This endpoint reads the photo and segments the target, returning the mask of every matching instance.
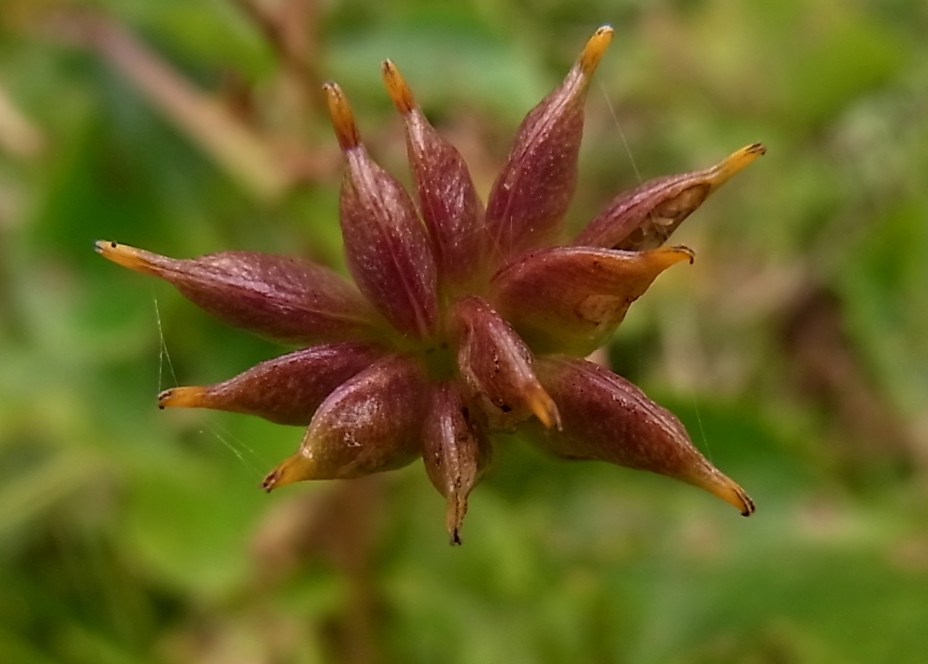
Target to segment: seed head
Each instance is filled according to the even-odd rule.
[[[113,242],[97,241],[97,252],[119,265],[167,280],[192,302],[234,326],[304,348],[267,361],[219,384],[171,388],[158,395],[159,407],[209,408],[256,415],[277,423],[309,425],[298,450],[269,473],[262,485],[268,491],[301,480],[351,478],[401,467],[421,456],[431,482],[447,501],[446,523],[452,543],[459,543],[469,493],[487,470],[498,434],[520,430],[541,449],[566,458],[594,459],[676,478],[717,495],[747,516],[755,509],[749,496],[697,451],[680,421],[623,378],[582,358],[607,341],[633,304],[665,269],[695,257],[690,248],[661,246],[716,188],[766,151],[761,144],[749,144],[710,168],[650,180],[617,195],[576,237],[562,245],[563,221],[575,187],[585,99],[591,78],[612,38],[613,30],[606,25],[594,33],[561,84],[530,111],[522,123],[484,208],[462,156],[429,123],[397,66],[387,59],[381,66],[386,89],[403,120],[414,195],[374,162],[364,145],[347,97],[335,82],[322,86],[331,121],[345,160],[339,217],[351,282],[326,268],[301,259],[243,251],[220,252],[190,259],[174,259]]]

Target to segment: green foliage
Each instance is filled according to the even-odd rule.
[[[437,9],[430,3],[308,2],[309,67],[300,74],[286,67],[238,2],[93,1],[63,22],[54,15],[75,3],[6,0],[0,11],[0,116],[0,661],[29,663],[237,662],[919,662],[927,651],[928,511],[925,496],[928,461],[928,266],[928,150],[928,64],[922,3],[810,2],[470,2]],[[241,417],[155,409],[158,389],[223,379],[281,350],[215,323],[167,287],[120,269],[95,257],[91,242],[106,237],[179,257],[235,248],[301,253],[339,267],[336,143],[306,83],[336,77],[351,97],[373,149],[396,174],[405,169],[401,131],[379,80],[379,60],[393,57],[438,125],[459,143],[485,193],[517,121],[563,74],[578,46],[597,25],[612,21],[618,33],[591,96],[574,226],[579,227],[618,189],[641,178],[707,165],[744,144],[763,140],[770,153],[709,201],[675,237],[696,250],[696,264],[671,271],[633,308],[609,351],[616,367],[681,416],[699,446],[753,495],[759,512],[747,521],[710,496],[660,478],[599,465],[546,460],[513,439],[474,493],[460,549],[446,545],[442,501],[417,467],[367,481],[297,485],[267,497],[257,489],[261,476],[297,445],[301,431]],[[215,132],[231,151],[215,151],[110,51],[76,27],[101,20],[138,37],[180,77],[229,112],[248,137]],[[234,162],[242,153],[265,157],[284,188],[276,194]]]

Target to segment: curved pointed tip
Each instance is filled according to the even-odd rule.
[[[333,128],[339,143],[343,151],[358,147],[361,143],[361,139],[351,107],[344,93],[336,82],[326,82],[322,87],[325,95],[328,111]]]
[[[742,487],[732,480],[720,472],[717,471],[708,478],[697,485],[733,506],[741,512],[742,516],[747,517],[754,513],[756,508],[754,502]]]
[[[281,476],[281,472],[279,468],[275,468],[262,480],[261,487],[265,492],[269,493],[279,485],[279,480]]]
[[[744,490],[738,487],[738,494],[741,499],[742,506],[741,507],[741,515],[745,517],[751,516],[755,512],[756,508],[754,501],[751,498]]]
[[[264,478],[261,484],[262,489],[269,493],[274,489],[309,478],[308,466],[309,462],[303,455],[297,453],[287,458],[281,463]]]
[[[526,402],[530,410],[547,429],[553,427],[560,431],[562,427],[560,414],[556,404],[547,392],[538,384],[537,389],[533,389],[525,396]]]
[[[731,154],[713,167],[709,176],[709,181],[712,186],[716,187],[722,184],[757,159],[757,158],[766,154],[766,147],[761,143],[756,143],[743,147]]]
[[[460,532],[464,517],[467,510],[467,497],[453,494],[448,497],[448,501],[446,515],[446,527],[448,532],[450,545],[461,545],[462,541],[460,536]]]
[[[681,245],[667,247],[660,247],[652,250],[648,250],[654,257],[658,258],[661,268],[665,269],[675,264],[685,261],[692,265],[695,260],[695,252],[688,247]]]
[[[463,492],[456,490],[451,492],[447,497],[446,522],[446,527],[449,537],[449,544],[453,546],[462,544],[460,533],[468,507],[468,490]]]
[[[741,150],[752,153],[758,156],[762,156],[766,154],[766,147],[762,143],[758,142],[745,147]]]
[[[416,102],[411,90],[396,65],[389,59],[382,62],[381,68],[382,76],[388,92],[395,106],[400,113],[405,115],[412,111],[416,106]]]
[[[186,386],[182,387],[170,388],[163,391],[158,395],[158,407],[162,409],[168,407],[193,408],[205,406],[205,396],[207,392],[206,388],[202,386]]]
[[[100,240],[95,242],[95,251],[105,258],[119,265],[136,271],[145,272],[151,272],[151,264],[142,251],[128,245],[120,244],[114,241],[106,241]]]
[[[610,43],[614,34],[613,28],[607,24],[597,29],[595,33],[591,36],[585,45],[578,61],[580,68],[585,76],[589,76],[593,74]]]

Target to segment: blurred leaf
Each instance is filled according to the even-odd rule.
[[[447,100],[456,105],[465,104],[470,108],[498,113],[511,123],[519,120],[554,84],[545,80],[536,61],[512,42],[501,39],[462,7],[448,5],[438,9],[417,9],[398,13],[375,30],[357,30],[332,41],[329,58],[332,77],[342,81],[350,95],[367,98],[357,105],[363,109],[374,103],[386,108],[389,102],[380,77],[380,62],[389,57],[399,65],[426,109],[433,100]]]
[[[753,495],[759,511],[747,521],[692,487],[624,469],[544,458],[514,437],[500,437],[493,468],[472,495],[461,548],[446,545],[442,501],[418,465],[387,475],[379,485],[321,482],[265,497],[257,486],[263,474],[298,445],[302,432],[243,417],[156,410],[157,391],[177,384],[215,382],[286,350],[220,325],[169,288],[117,270],[93,254],[92,241],[112,238],[180,257],[235,248],[300,254],[344,268],[337,218],[339,165],[329,127],[313,105],[316,91],[282,65],[264,30],[226,0],[100,0],[83,4],[138,40],[211,110],[186,123],[115,56],[76,47],[56,19],[62,0],[0,1],[0,87],[45,142],[33,157],[9,148],[0,155],[0,639],[0,660],[20,662],[450,662],[918,662],[928,647],[924,625],[928,554],[925,500],[928,362],[928,200],[923,179],[928,166],[928,56],[924,2],[761,1],[464,3],[259,0],[305,37],[313,76],[338,79],[351,97],[371,148],[403,173],[401,126],[380,81],[380,61],[394,58],[437,126],[467,154],[477,182],[489,184],[519,119],[559,80],[585,35],[610,20],[618,32],[590,94],[580,185],[571,223],[577,230],[624,184],[709,163],[741,145],[762,139],[771,153],[735,186],[714,196],[680,232],[698,257],[691,269],[656,283],[647,300],[635,305],[605,356],[680,417],[700,448]],[[833,400],[814,398],[791,370],[801,359],[783,336],[799,302],[817,292],[830,293],[836,303],[831,323],[863,389],[888,415],[865,446],[841,402],[853,386],[834,385]],[[282,168],[294,186],[270,204],[229,175],[230,159],[259,180]],[[260,160],[224,152],[209,138],[231,122],[262,144]],[[905,432],[905,449],[890,449],[896,427]],[[843,458],[860,468],[854,476],[841,470]]]

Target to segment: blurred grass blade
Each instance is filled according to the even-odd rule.
[[[2,85],[0,85],[0,149],[14,156],[25,158],[35,157],[42,151],[45,145],[45,138],[42,133],[14,104]]]
[[[276,159],[268,145],[253,130],[236,120],[219,102],[192,85],[168,64],[126,29],[105,18],[97,16],[77,17],[63,28],[65,35],[96,50],[174,124],[255,197],[265,200],[278,200],[293,183],[294,177],[284,169],[282,162]]]

